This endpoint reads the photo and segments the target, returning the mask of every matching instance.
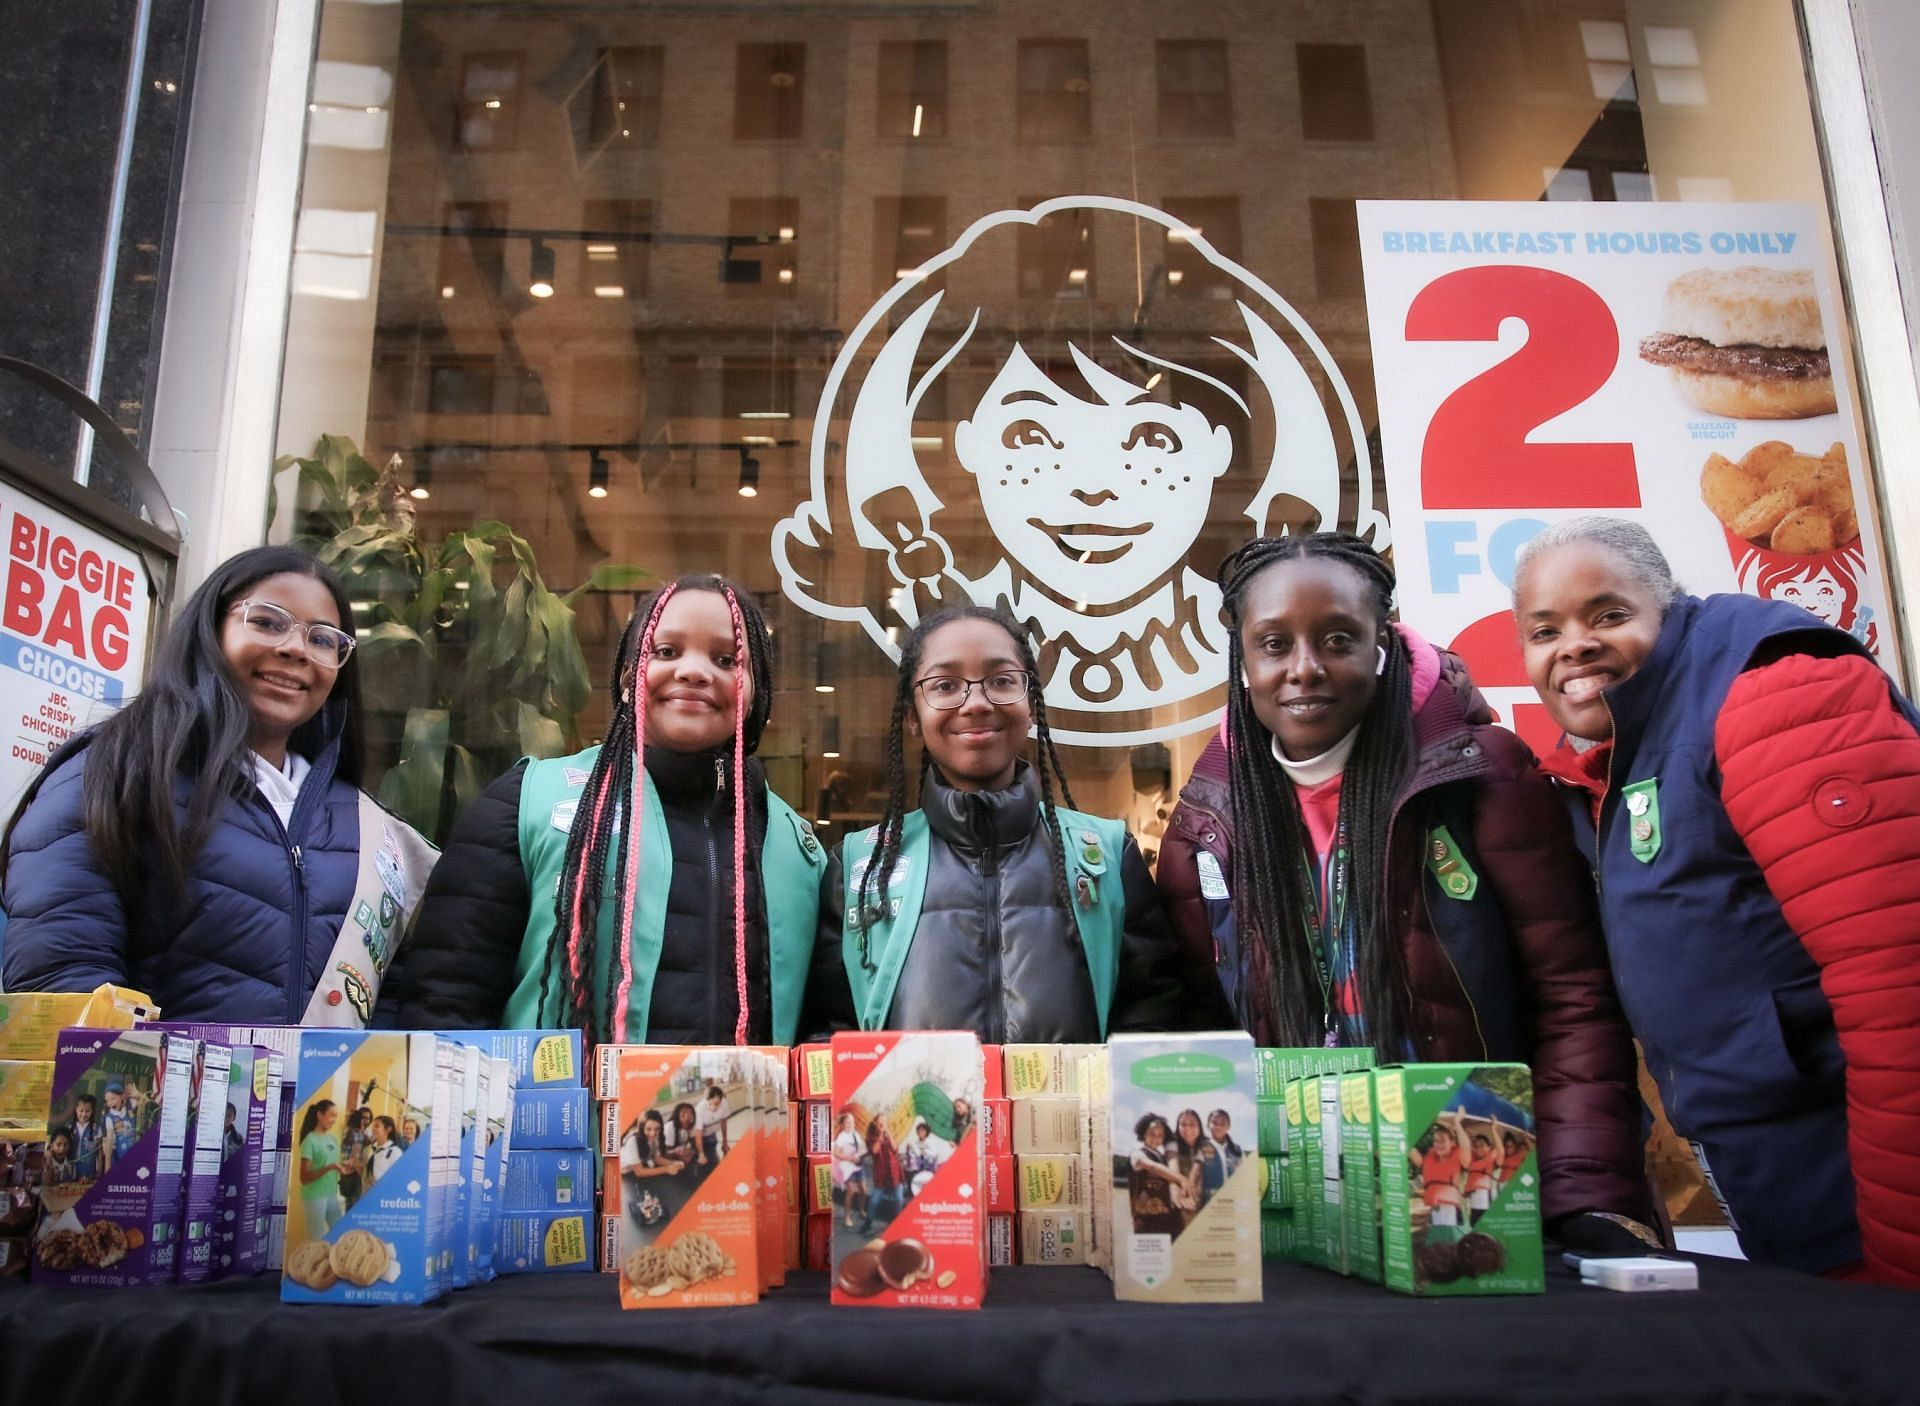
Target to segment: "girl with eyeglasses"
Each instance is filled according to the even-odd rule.
[[[842,949],[861,1029],[973,1029],[987,1042],[1098,1042],[1113,1030],[1185,1028],[1210,1007],[1183,988],[1173,934],[1143,861],[1123,822],[1077,813],[1050,733],[1031,646],[1013,621],[993,610],[972,605],[944,609],[919,622],[903,646],[887,749],[888,799],[880,823],[846,840],[846,914]],[[909,809],[905,747],[909,735],[922,743],[918,805]],[[1037,764],[1026,759],[1030,731],[1036,738]]]
[[[0,950],[0,989],[84,990],[106,981],[143,990],[174,1020],[364,1025],[387,956],[398,942],[435,856],[431,846],[359,791],[363,762],[357,723],[358,680],[349,600],[332,570],[296,549],[264,546],[220,564],[179,610],[135,700],[62,744],[24,794],[0,842],[0,898],[9,919]]]

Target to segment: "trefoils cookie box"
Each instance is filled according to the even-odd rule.
[[[832,1302],[838,1305],[977,1309],[984,1298],[986,1275],[984,1168],[978,1120],[969,1115],[984,1097],[985,1074],[980,1043],[972,1032],[842,1032],[832,1038],[836,1124],[850,1113],[862,1141],[861,1171],[864,1206],[854,1226],[832,1216]],[[905,1148],[921,1121],[927,1125],[929,1147]]]
[[[1457,1063],[1390,1066],[1376,1070],[1373,1087],[1382,1212],[1384,1282],[1391,1289],[1428,1296],[1544,1293],[1538,1166],[1531,1078],[1526,1065]]]
[[[639,1309],[735,1305],[756,1302],[761,1290],[757,1129],[753,1112],[756,1052],[732,1047],[649,1046],[623,1050],[618,1058],[618,1097],[611,1123],[621,1170],[618,1247],[620,1297],[623,1308]]]
[[[54,1043],[54,1090],[48,1113],[48,1147],[40,1190],[44,1214],[34,1242],[34,1274],[41,1281],[74,1286],[109,1286],[168,1282],[176,1275],[186,1167],[190,1090],[198,1041],[166,1032],[76,1028],[60,1032]]]
[[[1223,1160],[1204,1136],[1179,1141],[1176,1128],[1204,1129],[1212,1112],[1223,1113],[1231,1130],[1254,1128],[1254,1058],[1252,1037],[1234,1032],[1186,1035],[1118,1035],[1108,1044],[1112,1144],[1116,1163],[1125,1155],[1125,1190],[1112,1201],[1112,1248],[1115,1294],[1122,1300],[1161,1302],[1257,1302],[1262,1296],[1258,1211],[1260,1165],[1250,1150]]]
[[[437,1293],[433,1218],[429,1212],[437,1113],[452,1107],[436,1076],[440,1041],[431,1034],[314,1030],[302,1034],[296,1081],[297,1114],[281,1297],[295,1303],[420,1303]],[[347,1208],[339,1191],[340,1141],[347,1111],[362,1107],[392,1120],[400,1130],[400,1153]]]

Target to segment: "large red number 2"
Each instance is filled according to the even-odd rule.
[[[1407,312],[1406,335],[1410,341],[1496,341],[1504,317],[1520,318],[1528,328],[1527,341],[1510,357],[1453,391],[1431,418],[1422,452],[1422,494],[1427,509],[1628,508],[1641,506],[1631,443],[1529,443],[1526,436],[1537,426],[1583,402],[1603,386],[1615,368],[1619,350],[1618,330],[1608,305],[1584,283],[1555,271],[1523,266],[1483,266],[1454,271],[1435,280],[1418,294]]]

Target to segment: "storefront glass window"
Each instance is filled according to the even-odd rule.
[[[313,459],[304,485],[281,475],[274,537],[331,538],[365,594],[374,752],[395,797],[431,825],[521,753],[592,741],[605,721],[611,652],[645,573],[721,570],[756,593],[776,628],[780,689],[763,751],[776,789],[837,834],[878,811],[895,641],[942,596],[1004,601],[1041,638],[1048,699],[1082,806],[1133,820],[1148,849],[1225,696],[1215,565],[1254,530],[1364,525],[1385,506],[1355,200],[1798,201],[1826,210],[1794,9],[1788,0],[1427,0],[1359,6],[1125,7],[1065,0],[1015,7],[614,5],[324,1],[321,67],[368,74],[381,140],[313,115],[278,437],[282,453]]]

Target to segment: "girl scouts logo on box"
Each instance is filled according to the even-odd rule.
[[[1253,533],[1320,526],[1353,529],[1385,547],[1388,525],[1374,503],[1369,448],[1353,397],[1322,341],[1272,287],[1213,247],[1203,229],[1133,200],[1079,195],[980,218],[947,250],[904,274],[858,323],[828,375],[812,430],[809,498],[775,529],[772,546],[787,594],[812,614],[859,623],[878,647],[897,659],[896,633],[946,601],[1000,603],[1033,629],[1056,736],[1063,742],[1116,747],[1186,733],[1217,722],[1223,697],[1225,642],[1212,570],[1223,551]],[[869,594],[867,563],[878,555],[890,581],[884,599]],[[1341,465],[1356,464],[1357,496],[1342,513]],[[1342,413],[1331,419],[1315,383],[1325,384]]]

